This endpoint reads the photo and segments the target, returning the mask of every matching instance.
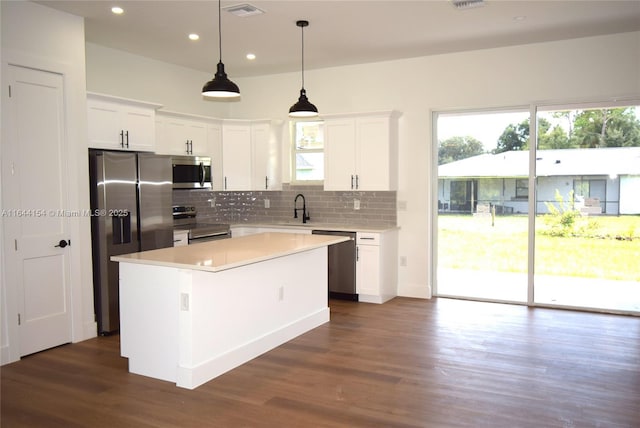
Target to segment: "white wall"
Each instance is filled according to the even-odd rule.
[[[2,58],[2,87],[6,88],[6,67],[11,64],[61,73],[64,77],[65,96],[66,133],[69,146],[76,148],[68,153],[69,171],[69,183],[73,183],[69,193],[68,209],[89,208],[87,146],[84,37],[84,22],[80,18],[29,2],[17,1],[8,2],[4,1],[0,3],[1,10]],[[75,218],[70,221],[70,238],[74,244],[70,249],[70,267],[73,327],[72,332],[72,341],[79,341],[96,335],[94,318],[91,264],[90,229],[90,218]],[[2,363],[17,359],[19,355],[17,329],[17,311],[15,299],[17,284],[5,282],[6,271],[3,258],[1,291],[2,329]],[[2,147],[9,143],[3,136]],[[3,105],[6,100],[3,89]],[[7,194],[7,189],[3,189],[3,195]],[[3,115],[3,128],[6,128]]]
[[[432,238],[429,228],[432,204],[431,112],[437,110],[517,106],[527,106],[532,103],[596,101],[619,97],[640,95],[640,32],[476,51],[316,70],[305,70],[305,85],[309,98],[318,108],[321,114],[396,109],[403,113],[399,123],[399,181],[398,200],[406,203],[407,209],[398,212],[398,222],[401,228],[399,255],[407,257],[407,266],[399,268],[399,293],[406,296],[427,297],[431,294],[430,243]],[[233,79],[240,87],[243,98],[239,103],[229,104],[231,117],[286,119],[288,108],[297,100],[299,88],[299,72],[252,78]],[[87,50],[89,90],[94,90],[92,82],[108,82],[111,78],[91,63],[101,61],[93,55],[101,53],[97,50]],[[187,106],[182,95],[153,100],[169,105]],[[132,86],[129,98],[139,98],[146,94],[140,88]],[[119,63],[133,60],[129,55],[119,57],[113,52]],[[196,103],[189,111],[202,114],[202,106]],[[137,67],[124,67],[134,70],[144,62],[138,59],[133,62]],[[208,75],[202,75],[194,84],[207,79]]]
[[[228,117],[231,106],[238,101],[213,101],[205,99],[201,94],[202,86],[213,77],[214,70],[209,74],[175,65],[166,63],[120,51],[87,42],[86,47],[87,64],[86,62],[87,86],[88,91],[108,94],[126,98],[137,99],[162,104],[164,110],[183,112],[222,118]]]

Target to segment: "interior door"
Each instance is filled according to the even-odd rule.
[[[9,209],[5,225],[5,238],[14,241],[14,251],[7,254],[7,269],[14,270],[10,276],[16,280],[18,302],[19,343],[21,356],[33,353],[71,341],[71,317],[69,277],[69,251],[68,228],[63,210],[67,207],[67,184],[66,180],[63,93],[63,77],[59,74],[15,66],[8,66],[10,86],[8,124],[10,140],[5,142],[3,156],[8,156],[11,167],[10,172],[4,175],[3,192],[6,196],[4,210]]]

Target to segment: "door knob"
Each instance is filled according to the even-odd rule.
[[[65,248],[68,245],[70,245],[70,241],[68,242],[65,240],[60,240],[57,246],[56,244],[55,247]]]

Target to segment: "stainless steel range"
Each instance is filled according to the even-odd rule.
[[[196,221],[197,211],[194,206],[173,206],[173,221],[175,230],[187,230],[189,244],[193,244],[203,242],[215,240],[231,238],[230,224],[216,223],[205,223]]]

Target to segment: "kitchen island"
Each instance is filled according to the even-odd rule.
[[[120,264],[120,327],[121,355],[129,359],[129,372],[177,383],[181,387],[192,389],[320,325],[329,321],[328,297],[327,246],[347,240],[343,237],[286,233],[264,233],[255,235],[111,257]]]

